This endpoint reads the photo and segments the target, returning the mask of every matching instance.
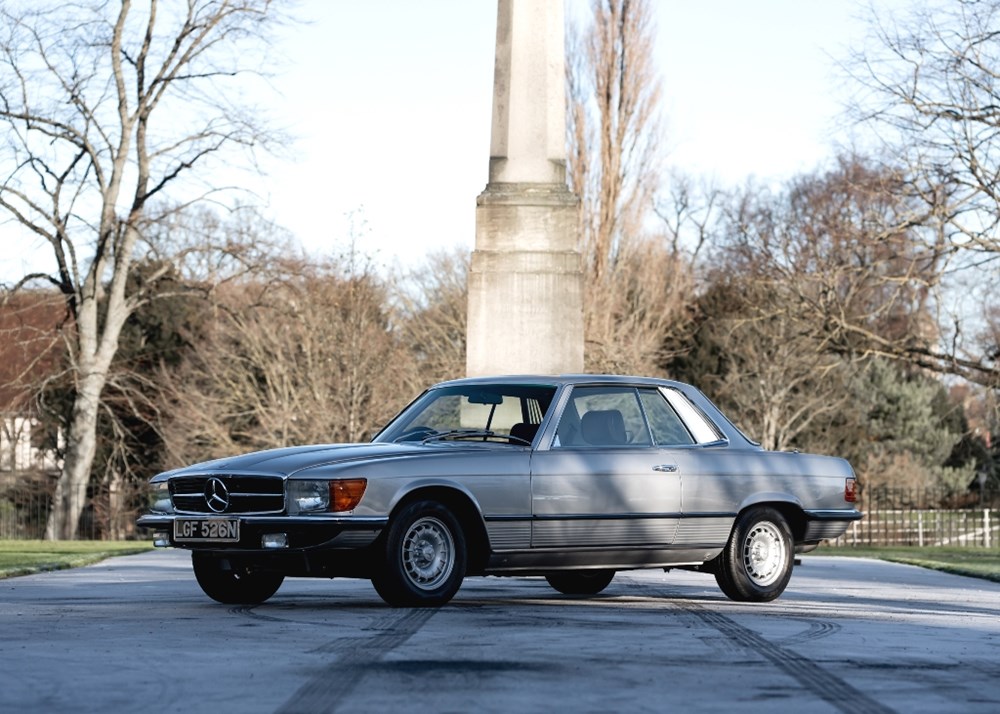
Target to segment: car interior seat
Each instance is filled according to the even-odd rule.
[[[627,445],[627,436],[622,413],[614,408],[608,410],[593,410],[584,414],[581,420],[581,429],[584,440],[591,445],[600,446]]]
[[[533,441],[539,427],[539,424],[534,424],[521,422],[513,425],[510,430],[510,435],[512,443],[524,445],[520,440],[523,440],[529,443]]]

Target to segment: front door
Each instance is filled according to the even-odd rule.
[[[649,398],[662,399],[657,391],[618,386],[592,387],[574,387],[563,410],[555,436],[549,448],[534,452],[531,462],[532,548],[661,547],[672,544],[681,512],[681,488],[677,466],[669,452],[655,445],[645,415]]]

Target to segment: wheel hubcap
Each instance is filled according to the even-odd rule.
[[[762,521],[755,524],[748,533],[743,544],[743,562],[748,575],[754,583],[760,586],[767,586],[779,580],[783,574],[786,565],[787,555],[781,532],[775,524],[767,521]]]
[[[411,583],[422,590],[431,590],[441,585],[450,575],[454,567],[455,549],[453,538],[448,528],[436,518],[426,517],[414,522],[407,531],[403,539],[402,556],[404,570]]]

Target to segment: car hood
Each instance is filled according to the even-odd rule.
[[[187,475],[214,473],[234,473],[291,476],[298,472],[326,465],[379,461],[388,459],[409,457],[430,452],[441,453],[441,447],[416,444],[363,443],[359,444],[334,444],[291,447],[257,452],[200,463],[160,474],[154,480]],[[443,448],[454,449],[452,444]]]

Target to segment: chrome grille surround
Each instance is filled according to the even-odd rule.
[[[275,476],[266,476],[231,474],[208,474],[202,475],[178,477],[170,480],[170,492],[174,510],[178,513],[201,514],[272,514],[284,512],[285,506],[284,478]],[[210,508],[205,489],[213,479],[221,481],[228,492],[229,502],[224,511],[218,511]]]

